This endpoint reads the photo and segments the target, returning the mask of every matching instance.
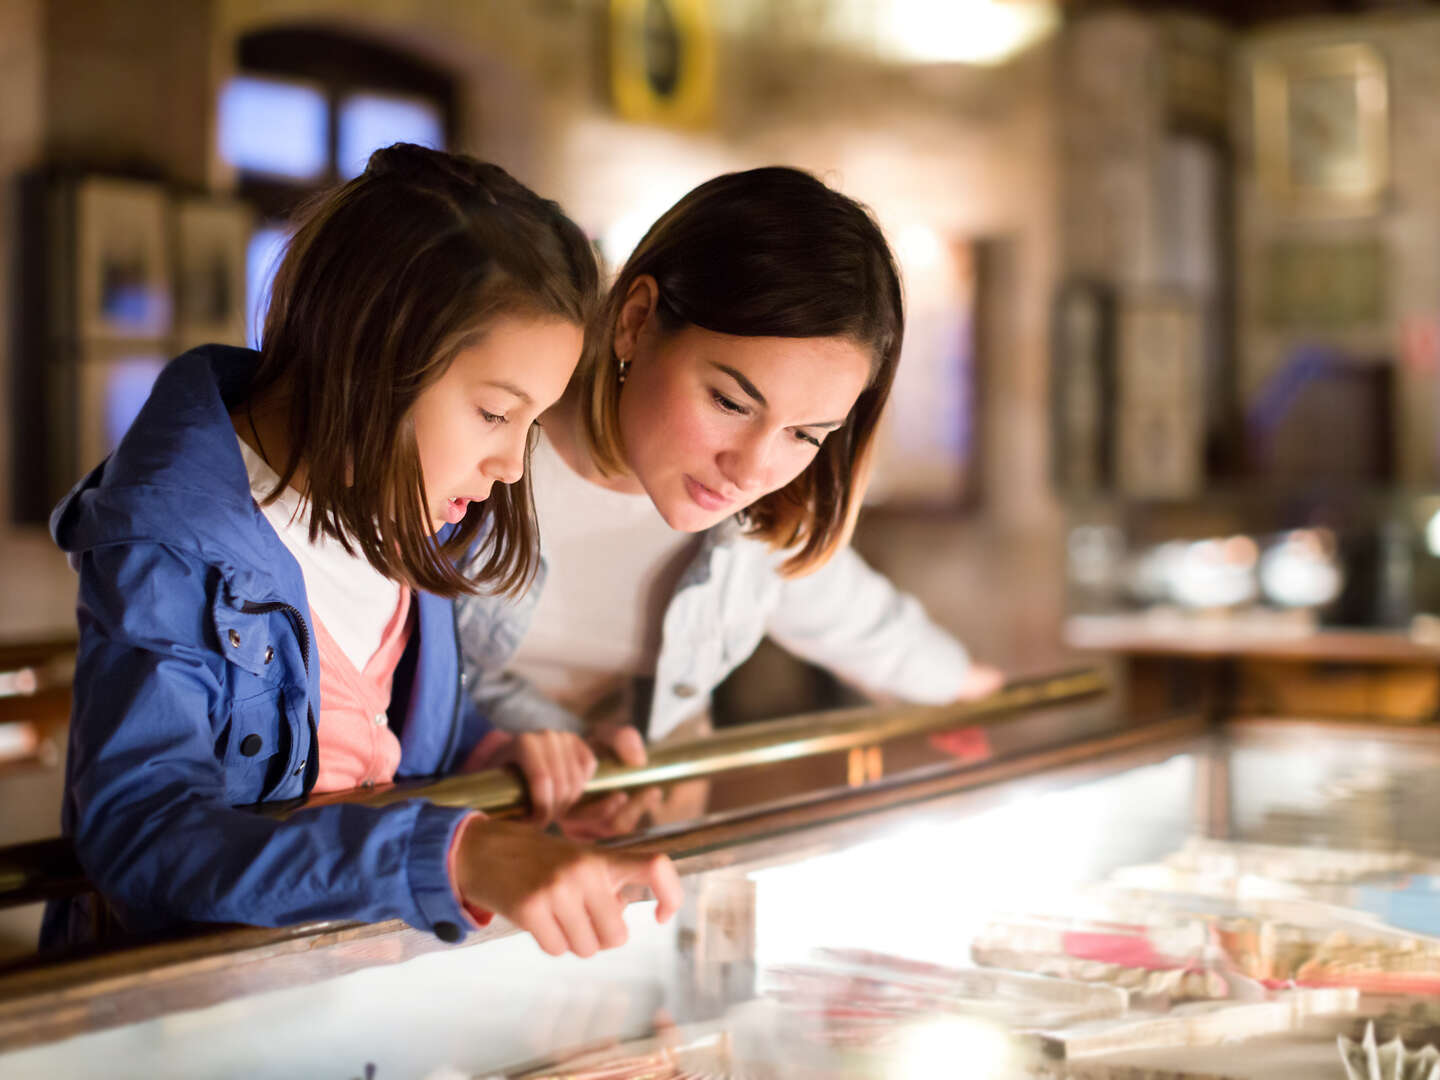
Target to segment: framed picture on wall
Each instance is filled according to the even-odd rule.
[[[77,324],[74,329],[84,340],[154,340],[168,336],[172,329],[172,301],[167,189],[158,183],[103,177],[87,177],[76,182],[74,193],[75,258]]]
[[[1334,237],[1305,233],[1278,237],[1267,244],[1256,268],[1261,300],[1260,313],[1267,327],[1306,332],[1372,330],[1389,324],[1389,261],[1384,239],[1376,232]]]
[[[1115,457],[1116,487],[1120,494],[1143,498],[1183,498],[1199,493],[1204,484],[1204,371],[1205,322],[1202,305],[1187,296],[1163,295],[1123,297],[1118,309],[1117,400]]]
[[[204,343],[245,344],[247,329],[247,251],[252,229],[252,214],[246,204],[225,200],[190,198],[180,200],[175,209],[176,314],[175,327],[176,346],[180,351]]]
[[[1077,279],[1066,283],[1058,290],[1053,304],[1051,334],[1052,476],[1057,492],[1068,497],[1084,497],[1108,490],[1113,481],[1111,437],[1115,397],[1115,301],[1113,291],[1101,282]]]
[[[609,85],[614,108],[621,118],[635,122],[695,128],[710,126],[714,118],[716,90],[716,45],[713,14],[708,0],[609,0]]]
[[[1390,165],[1389,100],[1385,62],[1375,47],[1359,42],[1320,46],[1256,58],[1253,70],[1255,151],[1261,183],[1270,196],[1299,210],[1365,213],[1376,209],[1389,183]]]
[[[982,450],[982,356],[984,329],[982,302],[989,279],[989,254],[984,244],[919,224],[897,231],[896,256],[908,285],[906,330],[900,362],[877,439],[867,505],[909,513],[953,513],[973,506],[979,495],[979,461]]]
[[[74,439],[71,483],[109,455],[118,445],[148,397],[155,380],[170,358],[165,350],[109,345],[81,348],[76,358],[74,392]]]

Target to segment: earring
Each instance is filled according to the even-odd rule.
[[[628,358],[618,360],[618,381],[622,386],[627,378],[630,361]]]

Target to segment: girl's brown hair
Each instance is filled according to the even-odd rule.
[[[854,405],[846,425],[827,437],[812,464],[787,486],[760,499],[743,512],[750,533],[792,553],[781,569],[790,576],[817,569],[848,541],[864,493],[877,427],[892,385],[903,336],[903,299],[897,266],[881,231],[866,208],[805,172],[788,167],[769,167],[719,176],[692,190],[654,224],[621,270],[601,311],[600,330],[590,341],[578,372],[584,441],[602,473],[627,473],[618,417],[620,383],[613,343],[619,314],[636,278],[648,274],[658,282],[657,328],[664,334],[692,325],[732,336],[837,337],[851,340],[872,354],[871,378]]]
[[[303,212],[274,280],[251,397],[277,386],[287,398],[291,454],[279,464],[276,498],[304,463],[312,543],[322,532],[363,555],[378,573],[448,597],[487,588],[512,593],[526,586],[538,563],[538,539],[528,474],[512,485],[496,484],[486,502],[474,504],[443,545],[434,536],[411,418],[416,400],[497,316],[522,315],[588,325],[598,298],[598,274],[592,250],[582,231],[551,201],[542,199],[494,164],[399,143],[373,153],[363,174],[320,198]],[[459,570],[459,558],[480,538],[473,580]]]

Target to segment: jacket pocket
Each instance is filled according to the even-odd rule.
[[[277,687],[235,703],[217,742],[216,751],[224,772],[226,801],[233,806],[263,801],[283,775],[288,758],[288,723],[285,715],[283,694]]]

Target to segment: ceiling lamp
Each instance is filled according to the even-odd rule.
[[[1060,22],[1059,6],[1051,0],[840,0],[829,9],[830,35],[874,53],[881,59],[910,63],[958,63],[995,66],[1011,58],[1053,31]]]

